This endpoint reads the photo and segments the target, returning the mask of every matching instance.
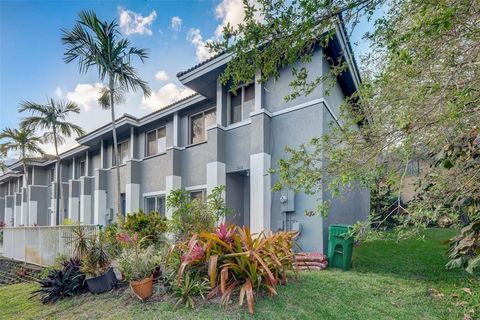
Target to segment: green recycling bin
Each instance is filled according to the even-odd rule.
[[[336,224],[329,225],[328,249],[328,253],[329,267],[340,268],[346,271],[350,269],[352,262],[352,258],[354,239],[352,236],[348,237],[347,234],[352,228],[353,226]]]

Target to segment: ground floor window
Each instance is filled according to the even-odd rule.
[[[202,201],[205,200],[205,191],[203,188],[202,190],[198,190],[190,191],[190,198],[193,200],[198,199]]]
[[[165,216],[165,197],[163,196],[147,196],[149,197],[145,197],[145,204],[144,209],[145,207],[145,213],[156,212],[160,213],[163,216]]]

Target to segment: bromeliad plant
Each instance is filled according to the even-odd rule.
[[[246,227],[227,226],[223,223],[214,233],[206,232],[195,234],[188,243],[180,244],[180,249],[184,253],[179,271],[179,280],[192,269],[207,270],[211,290],[208,296],[210,298],[221,292],[221,302],[226,306],[230,299],[232,292],[236,289],[240,289],[239,304],[243,305],[245,297],[251,314],[254,310],[254,293],[265,288],[272,295],[276,295],[276,288],[279,283],[283,284],[287,283],[287,272],[295,270],[293,262],[293,245],[297,232],[287,232],[251,234],[250,230]]]
[[[39,281],[40,289],[32,292],[32,296],[40,296],[43,304],[54,303],[62,299],[80,294],[86,291],[85,276],[81,271],[81,260],[77,258],[72,258],[62,263],[62,269],[54,269],[50,270],[46,278]]]

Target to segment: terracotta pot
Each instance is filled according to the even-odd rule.
[[[153,294],[153,276],[148,277],[142,280],[130,282],[130,286],[132,290],[139,299],[143,300],[149,297]]]

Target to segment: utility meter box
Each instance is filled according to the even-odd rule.
[[[284,212],[291,212],[295,211],[295,207],[294,202],[295,204],[294,197],[295,195],[293,190],[282,190],[280,198],[281,207],[281,211]]]

